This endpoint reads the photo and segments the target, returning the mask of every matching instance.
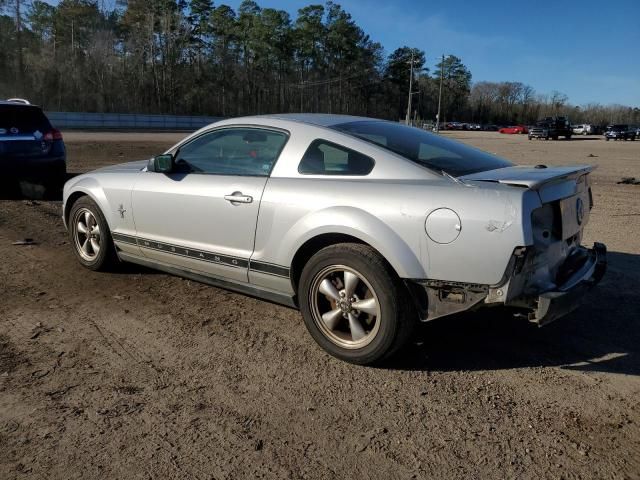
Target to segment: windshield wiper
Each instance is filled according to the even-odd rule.
[[[467,187],[471,187],[472,185],[466,183],[462,180],[458,178],[453,176],[445,171],[446,170],[441,170],[441,174],[445,177],[457,183]]]
[[[441,174],[444,176],[457,183],[465,183],[463,182],[445,171],[446,170],[441,170]]]

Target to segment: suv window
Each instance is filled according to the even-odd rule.
[[[285,133],[275,131],[251,128],[228,128],[206,133],[196,138],[179,148],[176,155],[176,166],[178,171],[193,173],[228,175],[255,176],[268,176],[288,138]]]
[[[2,104],[0,107],[0,129],[10,132],[12,128],[18,129],[18,133],[32,133],[38,130],[43,133],[47,132],[51,129],[51,125],[46,117],[40,108],[32,106]]]
[[[298,172],[302,174],[362,176],[369,174],[375,165],[375,161],[371,158],[358,152],[336,144],[323,140],[315,140],[310,145],[304,155],[298,167]]]

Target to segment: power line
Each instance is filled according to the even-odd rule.
[[[372,72],[376,70],[374,66],[366,69],[359,73],[348,76],[335,77],[331,79],[323,80],[310,81],[306,81],[296,84],[289,84],[288,86],[292,88],[304,88],[316,86],[325,85],[332,83],[337,83],[342,81],[346,81],[351,79],[360,77],[364,75]]]

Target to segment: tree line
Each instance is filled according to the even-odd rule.
[[[598,123],[619,122],[640,123],[640,110],[627,107],[591,105],[578,107],[569,104],[566,95],[556,92],[546,95],[536,94],[532,87],[516,82],[475,82],[461,59],[453,55],[440,58],[432,72],[426,66],[426,53],[419,48],[404,46],[386,55],[382,45],[369,37],[340,5],[331,1],[301,7],[294,18],[284,10],[263,7],[253,0],[244,0],[237,9],[208,0],[118,0],[110,9],[97,0],[61,0],[55,7],[39,0],[0,0],[0,97],[25,97],[49,110],[65,111],[157,113],[228,116],[278,112],[317,112],[350,114],[402,120],[407,112],[411,64],[414,72],[410,116],[419,123],[436,120],[440,83],[442,88],[441,121],[457,120],[500,124],[533,122],[540,116],[569,113],[573,121]]]

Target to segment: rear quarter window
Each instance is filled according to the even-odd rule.
[[[331,142],[323,140],[315,140],[310,145],[304,155],[298,167],[298,172],[307,175],[331,175],[364,176],[369,174],[375,165],[375,161],[371,158],[365,155],[353,150]]]

